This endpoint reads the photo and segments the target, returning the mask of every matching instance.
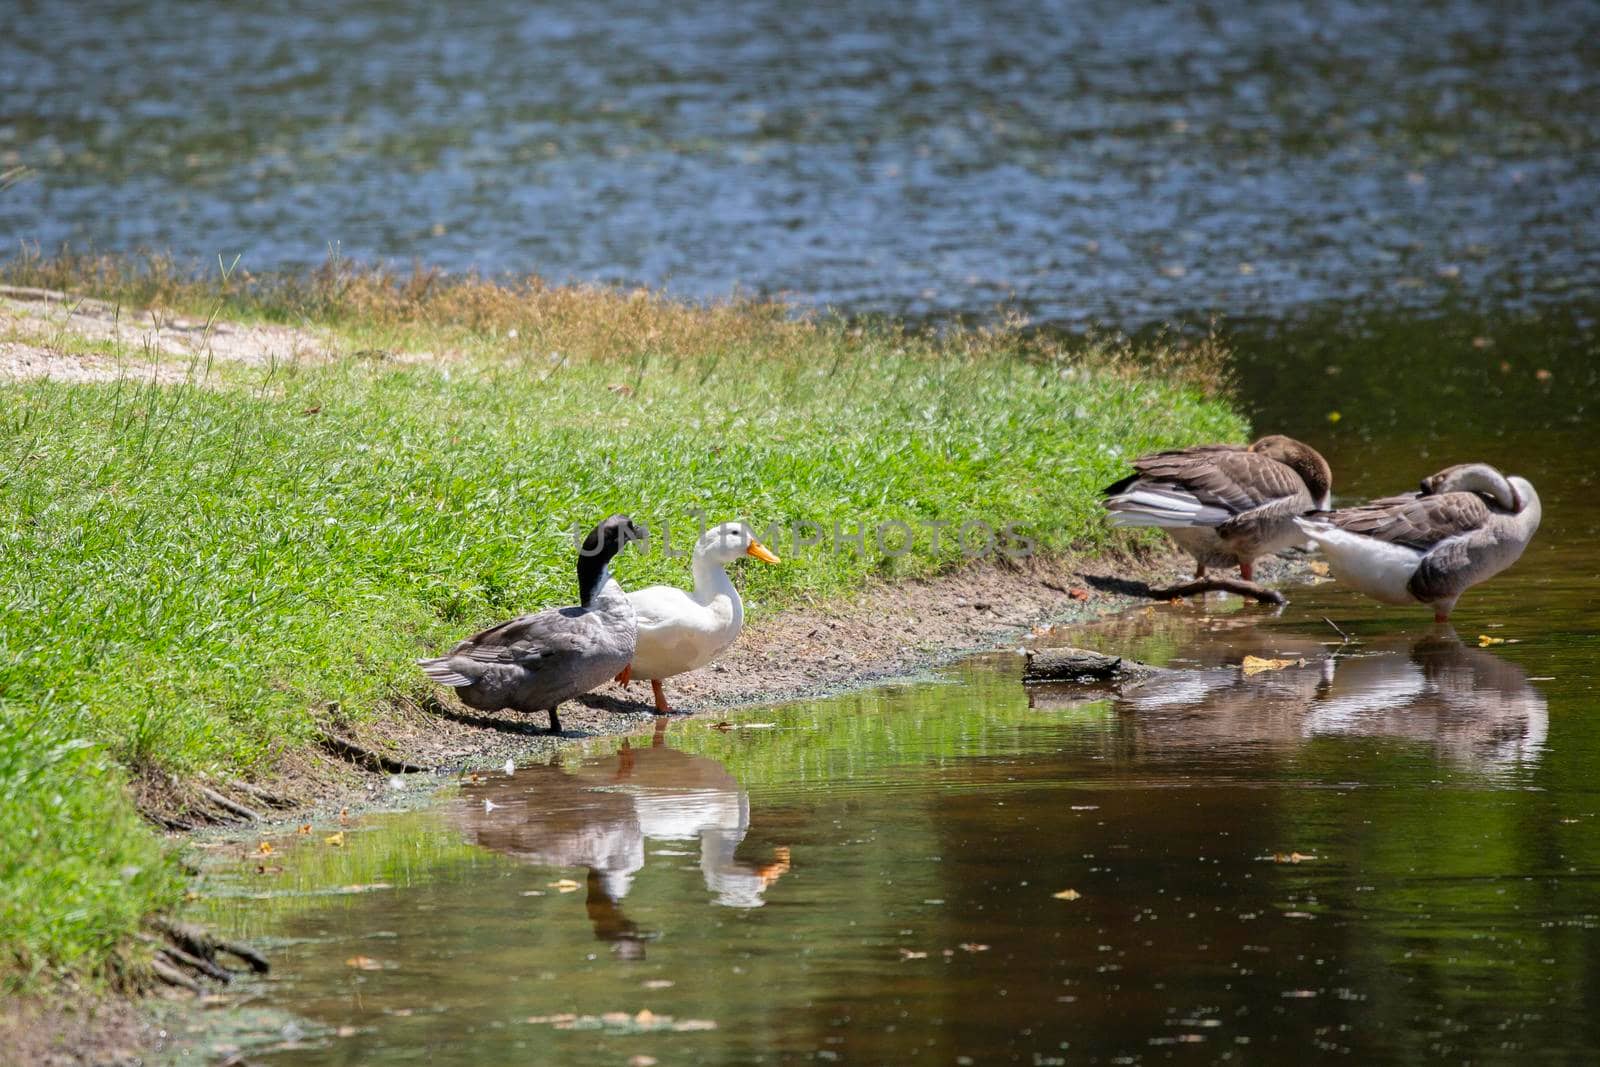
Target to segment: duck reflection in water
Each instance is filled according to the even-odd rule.
[[[539,866],[588,868],[586,909],[597,939],[613,943],[613,952],[621,958],[643,958],[645,943],[659,934],[639,927],[622,912],[622,905],[646,859],[646,841],[699,842],[701,876],[718,905],[745,909],[763,906],[765,892],[790,869],[789,848],[775,848],[771,862],[754,865],[735,856],[749,828],[749,796],[720,762],[666,746],[664,719],[659,721],[649,747],[635,747],[626,740],[617,753],[570,768],[535,766],[520,769],[511,776],[466,784],[458,820],[469,841]]]
[[[1191,759],[1198,748],[1212,753],[1293,750],[1318,737],[1339,736],[1393,739],[1428,745],[1443,759],[1492,771],[1537,760],[1548,733],[1548,704],[1519,665],[1463,643],[1453,630],[1445,626],[1415,643],[1371,642],[1344,649],[1309,640],[1257,635],[1258,656],[1295,660],[1288,668],[1248,673],[1240,666],[1208,666],[1208,649],[1182,648],[1181,656],[1204,664],[1198,669],[1162,672],[1140,683],[1124,685],[1111,697],[1116,711],[1128,713],[1126,738],[1138,750],[1155,756],[1168,751]],[[1030,690],[1030,705],[1043,709],[1062,708],[1094,699],[1080,687],[1038,686]]]

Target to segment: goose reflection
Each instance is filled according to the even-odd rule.
[[[1166,672],[1111,692],[1113,709],[1124,715],[1135,747],[1155,754],[1293,750],[1320,736],[1388,738],[1428,745],[1443,759],[1492,771],[1538,760],[1548,733],[1548,704],[1518,665],[1464,643],[1448,627],[1414,643],[1376,642],[1346,650],[1303,639],[1257,638],[1257,655],[1295,661],[1284,669],[1247,674],[1233,654],[1234,665]],[[1029,697],[1035,708],[1065,707],[1094,698],[1077,687],[1038,687]],[[1181,649],[1189,660],[1209,664],[1216,649]]]
[[[1443,757],[1460,762],[1502,767],[1537,760],[1546,742],[1549,719],[1547,702],[1518,665],[1486,651],[1463,644],[1453,630],[1444,630],[1412,645],[1406,657],[1380,653],[1339,658],[1336,675],[1319,694],[1303,724],[1305,735],[1354,735],[1403,738],[1432,745]]]
[[[658,935],[637,925],[623,914],[622,905],[646,859],[646,841],[698,843],[702,878],[718,905],[739,908],[762,907],[765,892],[789,870],[789,849],[776,848],[771,863],[754,864],[738,859],[735,852],[750,828],[749,796],[719,761],[668,747],[660,726],[647,748],[625,742],[617,753],[570,768],[536,766],[520,769],[512,776],[467,784],[457,819],[469,841],[540,866],[588,868],[586,908],[597,939],[613,943],[613,951],[625,958],[642,958],[645,942]]]

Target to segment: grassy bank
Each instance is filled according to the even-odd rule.
[[[29,900],[36,912],[9,953],[13,976],[108,960],[144,910],[172,904],[179,886],[120,796],[121,775],[260,775],[308,739],[331,701],[352,719],[379,716],[389,700],[425,689],[411,661],[486,622],[574,597],[570,530],[622,509],[681,540],[696,513],[826,535],[819,546],[778,543],[783,566],[742,569],[753,617],[813,598],[846,596],[869,577],[924,576],[962,564],[962,549],[947,532],[936,546],[928,524],[1017,524],[1042,552],[1105,545],[1095,493],[1140,450],[1243,434],[1243,422],[1209,392],[1223,361],[1216,348],[1130,350],[1108,343],[1063,347],[1008,328],[916,335],[892,326],[799,321],[770,303],[687,306],[653,294],[350,271],[338,265],[297,278],[209,278],[117,261],[13,261],[0,283],[55,287],[196,316],[312,327],[335,356],[256,366],[195,362],[179,384],[152,385],[146,376],[71,385],[33,379],[0,387],[0,711],[6,718],[0,789],[0,901]],[[666,555],[659,539],[615,568],[625,585],[687,580],[687,560]],[[101,885],[107,898],[92,907],[30,888],[43,880]],[[877,551],[872,527],[900,521],[917,533],[904,555]],[[864,551],[831,545],[833,523],[868,528]],[[9,844],[42,833],[57,861]],[[126,356],[113,341],[64,346]]]

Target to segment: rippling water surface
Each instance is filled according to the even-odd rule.
[[[1488,0],[1384,4],[1330,0],[1261,4],[927,2],[887,5],[682,2],[566,5],[288,2],[251,6],[176,0],[154,4],[21,1],[0,14],[0,168],[28,166],[26,179],[0,192],[0,236],[115,251],[151,246],[202,263],[241,254],[247,270],[318,262],[334,244],[350,257],[660,285],[699,298],[740,288],[858,311],[986,313],[1006,301],[1049,321],[1132,324],[1189,313],[1283,310],[1336,299],[1430,308],[1466,295],[1533,306],[1600,282],[1600,6],[1581,0],[1510,6]]]

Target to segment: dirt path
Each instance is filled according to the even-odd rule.
[[[330,337],[310,328],[188,319],[155,311],[137,311],[48,289],[0,286],[0,382],[40,377],[69,382],[111,381],[125,376],[167,385],[192,378],[211,360],[255,366],[332,358],[335,348]]]

